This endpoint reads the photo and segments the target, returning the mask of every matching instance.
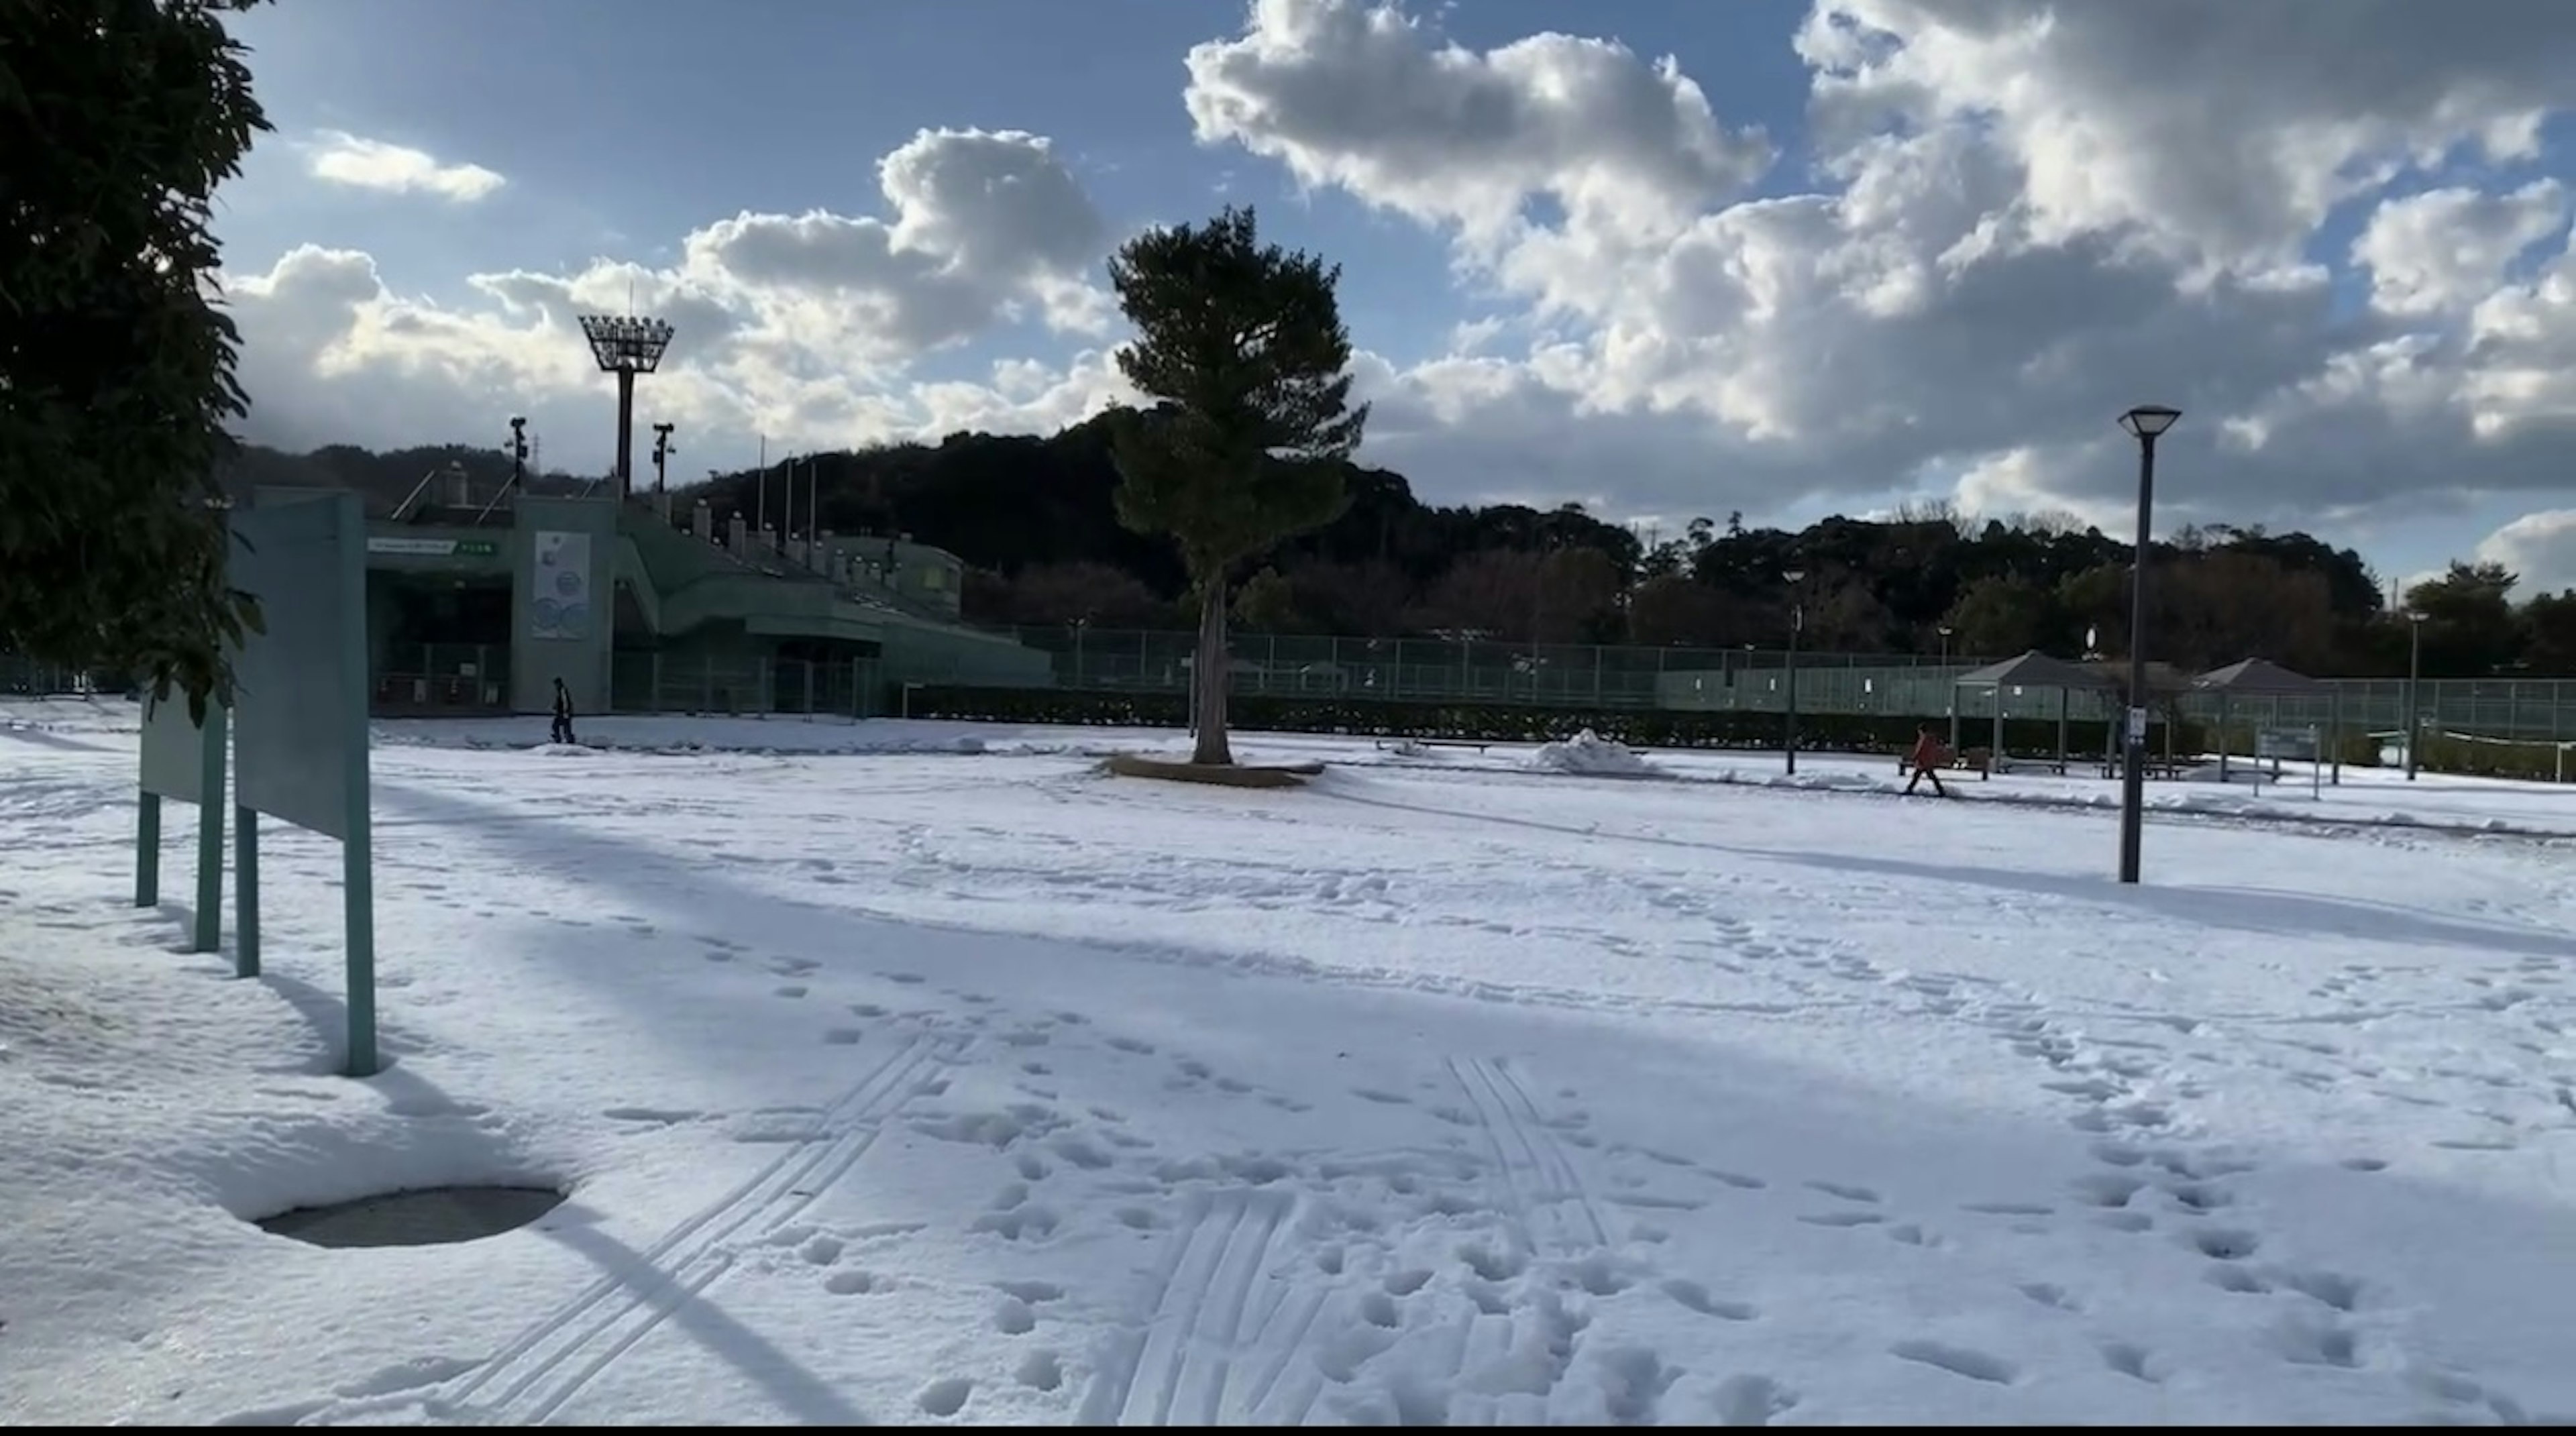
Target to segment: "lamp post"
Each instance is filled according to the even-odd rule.
[[[632,407],[636,375],[656,372],[674,333],[673,326],[663,319],[591,315],[581,317],[579,323],[600,370],[617,375],[618,423],[616,446],[617,498],[623,503],[631,494]]]
[[[655,497],[658,504],[667,518],[667,492],[666,485],[667,459],[676,451],[669,440],[676,426],[668,421],[652,425],[656,438],[652,457],[656,473]]]
[[[2137,530],[2134,552],[2131,609],[2129,706],[2126,718],[2118,881],[2126,885],[2139,883],[2148,682],[2146,651],[2146,602],[2156,440],[2180,418],[2180,411],[2167,406],[2137,406],[2119,418],[2120,426],[2138,440],[2140,447]]]
[[[1941,666],[1945,696],[1945,710],[1948,720],[1948,739],[1949,751],[1954,754],[1958,751],[1959,727],[1956,703],[1957,686],[1947,671],[1950,665],[1950,642],[1955,629],[1949,624],[1942,624],[1936,629],[1941,640]]]
[[[2419,766],[2418,751],[2422,725],[2419,695],[2421,635],[2426,615],[2418,610],[2407,610],[2405,616],[2410,622],[2410,658],[2408,679],[2405,694],[2406,718],[2404,740],[2405,764],[2405,779],[2410,782],[2416,781]]]
[[[1791,590],[1791,607],[1788,644],[1784,664],[1785,747],[1786,773],[1791,776],[1796,775],[1798,748],[1797,669],[1798,643],[1803,624],[1803,606],[1798,587],[1806,575],[1802,568],[1793,567],[1783,570],[1782,577]]]

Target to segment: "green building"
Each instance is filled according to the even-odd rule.
[[[972,682],[1035,688],[1053,683],[1049,655],[963,623],[958,612],[964,565],[956,556],[901,535],[821,535],[812,544],[747,533],[740,519],[718,534],[702,502],[677,518],[647,501],[506,491],[480,494],[461,471],[434,475],[388,515],[369,519],[368,604],[374,707],[383,715],[533,713],[547,710],[560,677],[579,712],[825,712],[864,716],[900,711],[906,684]]]

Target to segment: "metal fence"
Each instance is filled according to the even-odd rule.
[[[1231,636],[1229,673],[1235,693],[1415,701],[1505,702],[1567,708],[1616,707],[1784,711],[1789,693],[1789,658],[1776,650],[1506,644],[1480,640],[1339,638],[1237,633]],[[908,684],[1010,684],[1029,680],[969,653],[929,650],[827,664],[744,657],[619,653],[613,661],[611,700],[618,711],[651,713],[772,712],[876,716],[901,711]],[[1991,718],[1999,701],[2007,718],[2054,718],[2062,701],[2054,689],[1954,689],[1953,680],[1990,661],[1984,657],[1800,653],[1794,663],[1801,711],[1929,717]],[[1022,628],[1012,636],[1048,658],[1047,683],[1073,690],[1176,693],[1188,690],[1196,642],[1187,632]],[[2576,742],[2576,679],[2482,679],[2422,681],[2417,698],[2429,730],[2537,742]],[[389,713],[493,712],[508,707],[509,650],[502,645],[402,645],[387,655],[375,679],[377,705]],[[2404,727],[2408,684],[2402,679],[2330,679],[2331,696],[2292,698],[2187,696],[2182,710],[2203,723],[2225,716],[2231,730],[2337,725],[2344,732],[2397,732]],[[0,694],[27,696],[126,691],[124,680],[0,655]],[[2076,720],[2110,718],[2117,699],[2099,692],[2066,695],[2066,712]]]
[[[1229,636],[1231,688],[1237,693],[1367,697],[1398,701],[1495,701],[1571,707],[1629,707],[1785,711],[1790,657],[1777,650],[1506,644],[1480,640],[1339,638],[1236,633]],[[1953,688],[1954,680],[1995,660],[1979,656],[1887,655],[1801,652],[1795,659],[1797,700],[1802,712],[1932,716],[1991,717],[1999,701],[2007,717],[2054,718],[2061,700],[2055,690]],[[1197,639],[1192,633],[1022,627],[1014,635],[1021,644],[1050,653],[1058,687],[1083,690],[1176,692],[1187,689]],[[2423,680],[2417,698],[2430,729],[2536,741],[2576,741],[2576,679]],[[2332,679],[2326,697],[2188,695],[2180,707],[2195,720],[2215,722],[2224,706],[2230,728],[2323,726],[2338,722],[2345,732],[2402,730],[2408,684],[2404,679]],[[2078,692],[2066,696],[2067,715],[2078,720],[2112,718],[2118,699],[2102,692]]]
[[[928,646],[904,648],[881,659],[811,661],[743,655],[624,652],[612,656],[609,707],[616,712],[651,714],[826,714],[866,718],[903,712],[908,688],[932,684],[1028,682],[1028,676],[994,668],[979,649]],[[376,712],[391,716],[460,716],[509,710],[509,648],[496,645],[399,645],[387,654],[373,681]]]
[[[1680,707],[1778,706],[1765,682],[1780,676],[1785,655],[1748,650],[1516,644],[1467,639],[1366,639],[1236,633],[1230,636],[1228,666],[1232,691],[1251,694],[1354,697],[1396,701],[1484,701],[1563,706]],[[1012,633],[1020,644],[1051,655],[1055,686],[1079,690],[1165,692],[1186,690],[1194,663],[1196,635],[1188,632],[1021,628]],[[1811,691],[1870,694],[1869,680],[1882,671],[1912,673],[1918,670],[1938,689],[1939,660],[1879,655],[1803,654],[1798,658],[1801,705]]]
[[[878,665],[869,659],[834,663],[754,657],[674,657],[649,653],[616,654],[612,664],[611,707],[619,713],[834,715],[857,719],[900,713],[900,699],[890,702]]]
[[[126,686],[121,678],[39,663],[13,655],[0,653],[0,695],[27,697],[67,696],[101,692],[123,692]]]

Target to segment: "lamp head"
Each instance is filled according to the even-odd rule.
[[[2120,417],[2118,422],[2123,429],[2143,441],[2151,441],[2170,429],[2180,418],[2180,410],[2166,406],[2147,405],[2135,407]]]

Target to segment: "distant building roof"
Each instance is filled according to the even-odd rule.
[[[2330,691],[2330,685],[2261,658],[2249,658],[2200,675],[2193,680],[2193,688],[2205,691],[2281,696],[2316,695]]]
[[[2018,657],[1977,669],[1955,680],[1955,686],[1978,687],[2024,686],[2062,689],[2095,690],[2114,686],[2111,680],[2097,669],[2032,650]]]

